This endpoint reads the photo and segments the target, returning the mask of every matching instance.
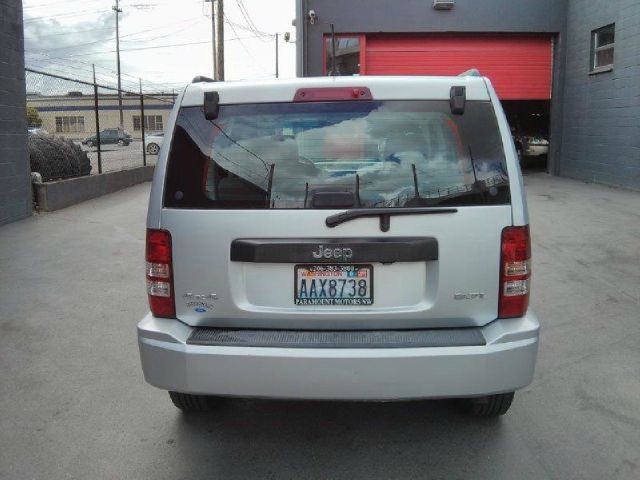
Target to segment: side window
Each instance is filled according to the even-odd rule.
[[[144,115],[144,127],[146,131],[163,131],[163,117],[160,115]],[[141,131],[141,117],[138,115],[133,115],[133,123],[134,131]]]
[[[163,120],[161,115],[155,115],[149,117],[149,126],[150,130],[159,131],[163,130]]]
[[[612,69],[614,61],[615,33],[615,24],[612,24],[593,31],[592,30],[590,72],[596,72],[604,70],[608,71]]]
[[[335,60],[333,57],[333,51],[332,36],[325,36],[325,70],[327,75],[343,76],[347,76],[360,74],[360,38],[357,36],[341,36],[335,35]]]
[[[56,133],[85,132],[84,121],[84,116],[64,116],[62,117],[55,117]]]

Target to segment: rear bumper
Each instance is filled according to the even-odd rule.
[[[539,323],[532,312],[521,318],[495,321],[480,329],[488,344],[477,346],[377,349],[355,348],[328,349],[300,348],[280,348],[190,345],[185,342],[194,329],[176,320],[154,318],[150,314],[138,324],[138,339],[143,370],[146,381],[160,388],[188,393],[233,396],[302,399],[381,400],[476,396],[518,390],[532,381],[538,346]]]

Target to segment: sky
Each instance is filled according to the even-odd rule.
[[[180,88],[197,75],[212,76],[211,17],[211,3],[200,0],[120,0],[120,33],[121,67],[123,88],[138,90],[138,78],[142,78],[144,90]],[[116,53],[114,0],[23,0],[25,47],[25,65],[30,68],[86,80],[92,79],[91,64],[95,64],[99,83],[116,85]],[[280,32],[279,51],[279,72],[281,78],[295,77],[295,32],[291,22],[295,16],[295,0],[225,0],[225,79],[230,80],[275,78],[275,33]],[[286,43],[283,39],[283,32],[291,32],[291,43]]]

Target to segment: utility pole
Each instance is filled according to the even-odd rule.
[[[118,94],[119,116],[120,123],[119,127],[121,130],[124,129],[123,122],[123,114],[122,99],[121,82],[120,59],[119,36],[119,13],[122,13],[122,9],[119,6],[119,0],[115,0],[116,4],[111,8],[114,10],[116,17],[116,42],[117,64],[117,76]]]
[[[205,2],[211,2],[211,14],[212,36],[212,43],[213,75],[212,79],[217,80],[217,65],[216,42],[216,31],[215,8],[215,0],[205,0]]]
[[[279,44],[278,46],[279,38],[279,33],[276,33],[275,36],[275,77],[278,78],[279,76],[279,50],[278,52]]]
[[[217,10],[217,28],[216,32],[217,38],[217,80],[224,81],[225,76],[224,71],[224,0],[217,0],[218,7]]]
[[[147,166],[146,157],[146,153],[145,130],[145,125],[144,102],[144,97],[142,87],[142,81],[140,77],[139,81],[140,89],[140,118],[141,118],[140,122],[141,127],[143,158],[143,166]]]
[[[97,153],[98,167],[98,172],[102,174],[101,148],[100,126],[99,121],[99,111],[98,88],[96,80],[95,69],[95,64],[92,65],[93,71],[94,100],[95,129],[96,128]]]

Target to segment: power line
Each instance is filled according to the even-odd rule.
[[[116,39],[116,36],[115,36],[104,39],[102,39],[90,42],[84,42],[80,45],[77,43],[61,47],[49,48],[42,51],[44,52],[50,52],[69,49],[82,47],[86,46],[100,43],[101,44]]]
[[[84,42],[80,45],[74,44],[61,47],[49,48],[41,51],[50,52],[74,48],[83,47],[96,44],[103,43],[116,39],[116,35],[111,37],[90,42]],[[144,37],[127,40],[125,42],[133,41],[138,42],[145,42],[167,37],[175,34],[185,28],[185,25],[179,29],[156,37],[146,38]],[[152,31],[158,31],[159,27],[155,27],[153,28],[134,32],[124,35],[120,35],[120,39],[129,37]],[[201,19],[201,17],[193,17],[170,25],[177,25],[189,22],[186,26],[189,26],[195,23]],[[57,35],[66,33],[58,33]],[[86,30],[89,31],[96,31],[94,30]],[[111,27],[107,29],[111,30]]]
[[[195,45],[206,44],[210,44],[210,40],[205,41],[191,42],[183,43],[169,44],[154,46],[121,49],[120,52],[131,51],[136,51],[156,49],[165,48],[186,46]],[[110,50],[108,51],[91,52],[76,54],[68,55],[64,57],[50,57],[51,59],[66,58],[70,58],[94,55],[112,53],[116,50]],[[229,41],[233,41],[244,40],[252,38],[256,38],[256,36],[248,36],[250,37],[234,38],[226,38],[225,42]]]
[[[89,75],[92,70],[92,64],[78,59],[53,58],[41,53],[35,53],[45,59],[27,59],[28,66],[33,67],[35,63],[40,63],[38,68],[44,70],[52,68],[59,68],[58,64],[62,64],[62,68],[70,69],[64,73],[69,75],[69,71],[74,72],[70,75],[77,75],[77,72],[83,70]],[[145,80],[145,85],[156,89],[166,89],[170,90],[175,87],[165,83]],[[100,75],[102,83],[109,83],[113,81],[113,76],[106,73],[96,72]],[[133,80],[124,80],[130,83],[137,82],[140,77],[122,73],[122,76],[131,78]],[[108,72],[115,75],[117,72],[108,68],[96,64],[96,67],[104,72]],[[53,65],[48,60],[54,60],[57,65]],[[174,82],[177,84],[184,84],[184,82]],[[28,52],[31,56],[33,53]]]
[[[174,0],[168,0],[165,2],[159,1],[155,1],[152,3],[147,3],[143,1],[142,2],[133,0],[133,3],[128,3],[124,6],[130,6],[134,8],[152,9],[158,7],[169,7],[174,8],[177,2]],[[200,3],[201,0],[181,0],[179,4],[192,3]]]
[[[248,56],[252,59],[254,63],[260,64],[260,68],[262,68],[261,61],[260,63],[246,46],[242,40],[240,39],[235,27],[228,19],[225,14],[224,21],[229,25],[232,30],[234,34],[238,39],[241,46]]]
[[[121,38],[131,37],[139,34],[153,31],[157,31],[165,27],[180,25],[187,22],[194,20],[198,20],[202,17],[197,16],[195,17],[191,17],[182,20],[178,22],[173,22],[166,24],[154,26],[154,27],[147,29],[122,35]],[[133,39],[136,40],[138,39]]]
[[[82,71],[83,75],[78,75],[79,72],[77,68],[73,69],[64,66],[54,65],[40,65],[36,63],[29,63],[26,67],[26,69],[31,69],[40,71],[44,71],[51,74],[55,74],[68,77],[74,79],[69,81],[74,81],[78,83],[90,82],[91,74],[90,72]],[[111,83],[111,78],[106,79],[102,76],[97,76],[99,83],[106,85]],[[33,84],[33,78],[27,77],[27,84],[28,86]],[[74,86],[69,85],[66,89],[73,89]],[[110,86],[114,91],[118,88],[114,86]]]
[[[70,59],[55,59],[55,65],[61,64],[70,68],[74,69],[76,72],[83,69],[88,70],[92,70],[92,64],[80,60]],[[45,58],[27,58],[28,67],[35,62],[39,62],[44,65],[52,65],[51,59],[52,58],[40,53],[35,53],[25,52],[31,55],[37,55]],[[98,66],[98,68],[114,73],[108,69]]]
[[[189,21],[195,20],[196,21],[202,17],[198,16],[196,17],[191,17],[178,22],[173,22],[166,24],[158,25],[151,28],[133,32],[120,36],[121,39],[153,31],[157,31],[165,27],[179,25]],[[84,30],[66,31],[59,32],[41,35],[41,34],[34,35],[39,39],[44,37],[64,35],[71,35],[75,34],[100,31],[109,30],[113,30],[113,27],[104,27],[106,28],[88,29]],[[110,38],[90,43],[98,43],[115,39],[115,36]],[[139,39],[132,39],[135,40],[146,41],[149,39],[143,38]],[[31,31],[27,28],[25,30],[26,35]],[[82,46],[90,44],[88,43],[82,43]],[[60,47],[64,49],[68,47]],[[54,49],[46,49],[50,51]]]
[[[193,19],[188,23],[186,25],[182,26],[176,30],[171,31],[158,36],[152,37],[150,38],[146,37],[136,38],[123,41],[126,42],[147,42],[164,38],[175,35],[179,33],[184,31],[184,29],[193,25],[202,20],[202,17],[198,17]],[[132,34],[122,35],[120,38],[130,37]],[[185,23],[185,21],[176,23],[176,25],[180,23]],[[153,30],[157,30],[157,28]]]
[[[48,66],[43,68],[30,66],[25,68],[25,71],[39,76],[27,75],[26,78],[27,89],[40,88],[45,87],[52,88],[46,77],[56,78],[60,81],[68,82],[68,84],[58,83],[56,86],[59,91],[78,89],[78,85],[92,85],[91,73],[87,73],[86,79],[78,78],[69,72]],[[152,95],[165,94],[173,95],[176,89],[175,86],[161,89],[149,90],[147,85],[147,90],[142,92],[146,97],[156,98]],[[117,87],[108,84],[97,76],[92,81],[97,81],[99,89],[117,91]],[[134,82],[130,82],[129,87],[123,87],[122,92],[127,93],[134,93],[139,91],[139,82],[137,86]],[[176,90],[180,90],[179,86]]]
[[[37,35],[38,39],[45,37],[53,36],[66,35],[72,35],[82,33],[101,31],[108,30],[112,30],[112,28],[110,27],[104,27],[106,28],[90,29],[84,30],[68,31],[64,31],[55,33],[47,34],[42,35],[40,34]],[[29,32],[25,29],[25,33]]]
[[[45,64],[50,61],[61,64],[56,68],[69,71],[86,70],[88,75],[88,69],[79,67],[76,62],[90,66],[90,63],[82,62],[80,58],[90,56],[117,53],[117,50],[103,50],[86,52],[85,46],[90,46],[110,41],[117,37],[111,37],[107,39],[88,42],[80,42],[76,45],[26,52],[29,56],[40,56],[41,60],[31,57],[31,62]],[[159,45],[133,46],[132,42],[149,42],[177,35],[203,18],[200,16],[188,18],[166,26],[176,26],[180,23],[187,25],[181,28],[163,29],[161,25],[157,25],[151,28],[133,32],[120,36],[131,48],[121,48],[120,52],[130,52],[169,48],[176,48],[195,45],[203,45],[209,43],[209,41],[176,42]],[[235,0],[246,24],[238,23],[225,15],[220,19],[229,26],[234,34],[234,38],[225,38],[223,42],[234,41],[239,41],[243,50],[251,61],[252,67],[256,69],[256,73],[265,70],[261,62],[261,58],[252,51],[243,40],[248,40],[257,38],[263,41],[276,35],[259,30],[242,0]],[[52,19],[78,16],[90,12],[108,14],[97,8],[93,10],[85,10],[49,16],[30,17],[30,21],[34,22],[52,18]],[[131,7],[134,3],[142,5],[170,7],[173,0],[160,0],[168,3],[159,3],[154,0],[119,0],[122,6]],[[32,34],[34,43],[41,37],[78,34],[103,30],[107,30],[111,28],[98,28],[96,29],[79,29],[74,31],[49,33],[44,35]],[[118,73],[105,67],[97,66],[102,72],[96,73],[108,80],[108,84],[114,80],[107,72]],[[42,4],[28,6],[33,8],[51,5],[60,5],[60,2],[49,2]],[[134,77],[121,72],[122,77],[130,77],[137,82],[138,76]],[[156,32],[155,36],[143,34],[151,31]],[[244,32],[251,32],[249,36],[239,36]],[[64,28],[65,24],[56,22],[60,28]],[[157,72],[154,76],[160,78],[161,72]],[[201,3],[202,0],[191,0],[195,3]],[[41,47],[46,42],[40,42],[37,46]],[[153,85],[168,85],[154,82]],[[67,0],[69,4],[77,0]],[[81,51],[73,52],[74,47]],[[82,5],[88,7],[89,1]],[[51,53],[58,54],[58,56],[50,56]],[[271,77],[274,75],[270,74],[262,77]],[[106,58],[98,61],[104,63]],[[80,25],[76,21],[74,26]],[[38,27],[32,26],[37,31]],[[251,78],[262,78],[254,76]],[[178,84],[183,82],[174,82]],[[75,76],[72,72],[71,76]]]
[[[91,13],[105,13],[107,12],[102,12],[98,11],[98,12],[94,9],[89,9],[91,10],[87,10],[76,12],[66,13],[55,15],[51,15],[34,17],[30,17],[26,18],[23,22],[25,24],[29,24],[35,22],[42,21],[46,21],[54,19],[66,17],[66,18],[85,15]]]
[[[242,0],[236,0],[236,3],[240,9],[241,13],[250,29],[257,35],[261,35],[262,34],[253,21],[251,17]]]
[[[84,69],[86,71],[91,69],[91,64],[79,60],[71,59],[67,60],[63,59],[60,59],[55,62],[62,64],[68,68],[72,69],[77,74],[78,70]],[[101,77],[108,78],[105,83],[111,82],[114,76],[104,73],[100,73]],[[117,73],[114,71],[98,65],[97,68],[112,74]],[[153,83],[153,84],[167,88],[167,86],[160,83],[151,82],[147,80],[146,83],[149,84]],[[124,73],[121,75],[129,77],[137,80],[139,78]],[[47,68],[51,65],[49,62],[45,68]],[[31,61],[28,62],[31,64]]]
[[[227,17],[227,21],[232,24],[236,27],[248,32],[253,33],[257,36],[260,37],[272,37],[276,34],[272,34],[265,32],[261,31],[257,31],[257,32],[253,29],[252,29],[247,26],[234,21],[231,19]]]
[[[91,72],[94,64],[78,59],[73,59],[62,57],[53,57],[46,53],[40,52],[34,52],[26,51],[25,53],[30,56],[36,55],[41,59],[28,59],[28,64],[33,61],[48,62],[48,66],[53,62],[57,64],[65,64],[76,71],[83,68]],[[115,70],[103,66],[97,65],[97,68],[112,74],[118,74]],[[137,83],[139,79],[139,76],[135,76],[122,73],[123,76],[132,78]],[[167,85],[159,82],[153,82],[155,85],[162,86],[166,88],[173,88],[171,87],[167,87]],[[112,76],[110,75],[108,81],[111,81]],[[147,79],[146,84],[150,83]]]
[[[58,0],[58,1],[43,3],[45,4],[31,4],[27,2],[23,2],[23,9],[38,8],[46,7],[55,5],[58,6],[62,3]],[[84,4],[90,3],[92,2],[88,2],[85,0],[65,0],[65,4],[81,2]],[[97,0],[97,3],[100,3],[100,0]]]
[[[76,44],[74,46],[60,47],[53,49],[47,50],[47,52],[28,52],[26,53],[41,55],[45,56],[57,62],[61,63],[66,62],[68,66],[70,62],[82,62],[78,60],[61,57],[52,57],[48,55],[51,51],[66,50],[70,48],[77,48]],[[152,30],[157,31],[158,27],[135,32],[133,32],[120,37],[129,37],[141,34]],[[179,24],[183,24],[189,21],[191,25],[202,18],[198,16],[199,17],[192,17],[177,23]],[[111,38],[82,44],[82,46],[105,42],[117,38],[112,36]],[[146,41],[158,38],[162,38],[170,35],[170,33],[155,37],[150,39],[144,38],[135,39],[135,41]],[[73,65],[66,68],[72,69],[76,69],[79,67]],[[162,83],[153,82],[155,85],[162,86]],[[171,91],[171,87],[164,85],[163,88],[167,88]],[[136,85],[138,82],[138,77],[129,76],[136,79]],[[117,75],[118,71],[108,70]],[[92,65],[87,63],[85,64],[90,67]],[[98,66],[105,70],[109,69]],[[121,75],[130,76],[125,74]],[[111,78],[107,81],[110,82]],[[128,49],[122,49],[126,51]],[[150,83],[147,80],[146,83]]]

